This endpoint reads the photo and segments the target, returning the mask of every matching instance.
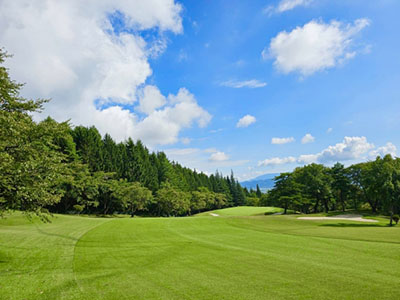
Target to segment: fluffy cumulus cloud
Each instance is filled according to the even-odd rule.
[[[256,118],[253,116],[250,115],[246,115],[240,119],[239,120],[236,125],[237,128],[242,128],[247,127],[252,124],[256,122]]]
[[[354,47],[353,39],[360,31],[370,24],[369,19],[358,19],[352,24],[346,24],[336,21],[331,21],[330,23],[314,20],[306,24],[302,27],[298,27],[289,32],[283,31],[271,40],[270,45],[263,50],[262,55],[264,59],[274,59],[274,64],[277,69],[284,73],[297,72],[304,76],[310,75],[318,71],[333,67],[356,56],[357,51]]]
[[[215,162],[225,161],[229,160],[229,156],[223,152],[217,151],[219,152],[215,152],[211,154],[209,160]]]
[[[243,87],[250,88],[261,88],[266,86],[267,84],[268,83],[264,82],[254,79],[252,79],[250,80],[241,81],[235,80],[230,80],[222,82],[219,84],[222,86],[233,88],[245,88]]]
[[[271,139],[271,144],[276,144],[280,145],[294,142],[296,140],[292,137],[290,137],[282,138],[275,137]]]
[[[370,150],[374,148],[375,146],[367,141],[366,137],[345,137],[343,141],[333,146],[330,146],[319,153],[315,155],[315,161],[322,163],[352,160],[360,158]],[[303,160],[308,163],[309,157]],[[302,161],[302,156],[300,156],[300,161]]]
[[[58,120],[71,119],[73,124],[94,125],[103,133],[109,132],[118,140],[130,137],[143,139],[145,143],[158,144],[174,143],[179,140],[178,136],[180,131],[195,124],[205,127],[211,116],[199,106],[195,98],[186,89],[182,89],[175,95],[163,96],[157,87],[144,84],[152,72],[148,59],[162,53],[167,45],[166,31],[178,34],[182,32],[181,5],[172,0],[149,0],[145,1],[101,0],[78,1],[22,0],[20,1],[0,1],[0,44],[15,56],[7,61],[12,77],[18,81],[27,83],[23,93],[30,97],[53,98],[46,107],[45,114],[49,114]],[[149,30],[153,33],[151,38],[143,38],[141,32],[145,30]],[[115,16],[119,18],[118,24],[124,24],[114,27],[112,21]]]
[[[138,110],[146,114],[150,114],[152,113],[157,109],[163,106],[166,102],[166,98],[161,93],[157,87],[152,85],[147,85],[138,93],[139,95],[139,103]]]
[[[292,156],[280,158],[278,157],[270,158],[259,162],[259,166],[271,166],[292,163],[305,164],[314,163],[330,163],[340,161],[342,162],[347,161],[351,161],[360,159],[373,158],[379,155],[382,156],[389,154],[396,156],[397,149],[396,146],[389,142],[384,146],[377,148],[375,148],[374,144],[368,142],[366,137],[345,137],[343,141],[332,146],[330,146],[318,153],[314,154],[307,154],[298,156],[297,158]]]
[[[142,120],[133,125],[132,136],[142,139],[146,143],[151,145],[160,144],[171,144],[177,142],[179,133],[182,129],[191,127],[195,121],[199,127],[203,127],[207,125],[211,118],[210,114],[198,105],[196,100],[193,95],[186,88],[181,88],[177,94],[177,95],[168,95],[168,104],[160,109],[154,111],[148,115]]]
[[[374,159],[375,158],[378,156],[380,156],[382,157],[388,154],[392,155],[392,157],[395,157],[397,154],[397,147],[393,144],[389,142],[384,146],[380,147],[374,150],[369,153],[370,157]]]
[[[302,138],[301,143],[304,144],[311,143],[315,141],[315,137],[314,137],[309,133],[308,133]]]

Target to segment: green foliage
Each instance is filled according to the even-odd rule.
[[[192,193],[191,206],[191,211],[194,212],[200,212],[204,210],[211,205],[210,205],[213,201],[214,200],[212,194],[208,189],[204,187],[200,187],[198,191],[193,191]]]
[[[260,206],[260,198],[256,197],[246,197],[246,205],[249,206]]]
[[[103,170],[102,151],[102,139],[100,134],[97,129],[93,126],[88,128],[81,126],[77,126],[72,132],[72,134],[76,147],[77,152],[83,163],[88,165],[90,171],[94,172]]]
[[[28,212],[34,212],[40,214],[46,206],[56,204],[60,199],[63,193],[56,187],[65,172],[65,165],[66,155],[60,151],[56,141],[68,135],[68,123],[55,123],[49,118],[37,124],[33,121],[30,113],[40,111],[45,100],[28,100],[19,96],[19,91],[22,85],[16,83],[9,78],[7,69],[0,65],[0,189],[0,210],[11,209],[21,209]],[[4,62],[6,54],[0,49],[0,63]]]
[[[129,212],[132,218],[137,211],[142,212],[148,210],[149,206],[153,201],[153,196],[150,190],[143,186],[138,182],[130,183],[121,179],[120,185],[114,192],[114,196],[121,200],[125,209]]]
[[[331,188],[333,195],[336,199],[336,203],[340,203],[342,211],[345,211],[346,207],[347,200],[351,189],[351,183],[349,175],[343,164],[337,163],[330,169],[330,174],[332,178]]]
[[[261,196],[261,203],[265,205],[269,204],[278,205],[286,209],[291,209],[305,213],[335,210],[339,209],[344,210],[348,208],[359,209],[370,209],[374,212],[381,212],[390,216],[390,226],[394,222],[393,215],[400,212],[400,158],[392,158],[390,154],[383,157],[378,157],[373,161],[358,164],[345,168],[342,164],[338,163],[331,168],[316,164],[311,164],[303,167],[297,168],[291,173],[283,173],[275,178],[275,186],[265,197]]]
[[[82,205],[77,204],[73,206],[73,207],[76,212],[81,213],[84,209],[85,207]]]
[[[109,135],[105,135],[102,140],[95,127],[87,128],[78,125],[71,133],[76,149],[78,160],[88,167],[89,176],[93,176],[97,172],[102,172],[113,174],[113,179],[126,181],[126,186],[139,184],[149,190],[156,195],[160,188],[168,185],[179,191],[190,193],[190,209],[184,208],[184,214],[222,207],[229,205],[237,205],[246,201],[243,189],[233,176],[224,177],[219,172],[209,177],[204,174],[183,167],[177,163],[169,161],[163,152],[152,153],[139,141],[135,142],[131,139],[119,144],[115,143]],[[121,192],[117,191],[111,195],[104,186],[103,189],[96,188],[97,193],[94,197],[96,205],[85,205],[85,212],[112,213],[118,207],[114,205],[110,207],[101,209],[102,204],[107,204],[113,194],[121,199],[110,202],[121,201],[118,211],[132,214],[133,206],[127,205],[125,200],[126,187],[122,187]],[[160,205],[151,202],[147,208],[150,214],[181,215],[182,211],[171,213],[168,209],[160,212]],[[67,197],[63,197],[62,202],[66,201],[65,205],[58,205],[56,211],[61,212],[66,211],[74,202],[78,202],[78,198],[69,197],[72,201],[69,201]],[[68,197],[74,188],[72,184],[65,186],[65,192]],[[78,181],[77,186],[82,186]],[[74,195],[80,194],[75,191]],[[114,184],[114,188],[119,185]],[[104,196],[103,192],[109,196]]]
[[[157,203],[157,211],[159,216],[177,216],[184,215],[190,213],[190,201],[191,195],[188,193],[180,190],[174,187],[169,183],[164,183],[161,188],[157,192],[157,197],[156,195]]]

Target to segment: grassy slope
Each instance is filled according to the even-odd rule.
[[[73,266],[75,244],[83,234],[108,220],[102,219],[87,218],[67,216],[58,216],[54,218],[51,224],[45,224],[34,218],[31,223],[23,214],[15,214],[11,217],[9,216],[5,219],[0,219],[0,299],[73,299],[77,295],[77,286]]]
[[[275,207],[259,207],[245,206],[241,206],[239,207],[234,207],[210,211],[198,214],[198,216],[209,216],[211,212],[212,213],[217,214],[221,216],[249,216],[262,215],[266,212],[276,213],[284,211],[283,210],[283,209]]]
[[[293,216],[264,216],[262,217],[221,218],[215,217],[150,219],[152,218],[107,220],[72,217],[60,217],[53,224],[0,226],[0,288],[5,299],[59,299],[63,297],[67,299],[264,299],[273,298],[296,299],[395,299],[398,293],[396,289],[400,276],[400,227],[390,228],[376,224],[363,224],[345,221],[302,221]],[[14,217],[0,223],[7,224],[14,222]]]

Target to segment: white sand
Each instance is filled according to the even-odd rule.
[[[211,216],[218,217],[219,215],[214,213],[210,213]]]
[[[346,220],[350,221],[369,222],[378,222],[377,220],[367,219],[363,219],[361,215],[350,214],[346,214],[344,215],[340,215],[329,217],[300,217],[297,219],[306,220]]]

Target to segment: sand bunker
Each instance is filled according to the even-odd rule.
[[[297,219],[306,220],[345,220],[350,221],[369,222],[378,222],[377,220],[367,219],[362,218],[362,216],[361,215],[351,214],[347,214],[343,215],[339,215],[330,217],[300,217]]]
[[[218,217],[219,215],[214,213],[210,213],[211,216]]]

